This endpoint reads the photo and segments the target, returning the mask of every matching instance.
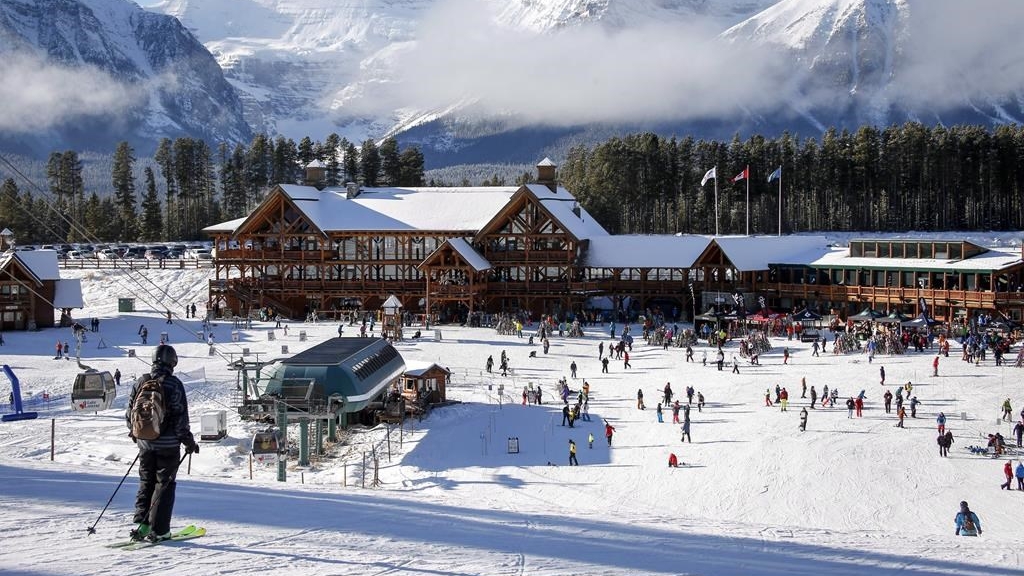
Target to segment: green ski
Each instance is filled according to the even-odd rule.
[[[125,550],[135,550],[150,547],[164,542],[173,541],[182,541],[203,536],[206,532],[205,528],[201,528],[194,525],[191,525],[177,531],[173,532],[170,539],[162,541],[154,542],[147,540],[130,540],[108,544],[107,547]]]

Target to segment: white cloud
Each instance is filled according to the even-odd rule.
[[[46,62],[33,55],[8,53],[0,62],[0,97],[0,131],[28,133],[44,131],[56,125],[72,122],[77,118],[107,116],[115,119],[128,108],[137,104],[141,95],[139,89],[124,85],[104,72],[92,67],[68,67]]]
[[[416,43],[365,68],[366,76],[394,78],[391,82],[366,82],[357,97],[344,103],[348,113],[371,114],[402,108],[437,109],[471,98],[483,113],[511,115],[530,123],[569,124],[592,122],[646,122],[718,116],[744,110],[755,112],[770,109],[790,94],[779,56],[717,41],[718,23],[708,20],[683,23],[650,24],[627,30],[611,30],[596,26],[578,27],[540,35],[498,27],[485,3],[463,0],[443,2],[419,24]]]

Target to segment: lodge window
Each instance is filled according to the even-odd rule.
[[[902,280],[901,285],[904,287],[914,287],[914,273],[911,271],[903,271],[902,274]]]
[[[833,269],[831,272],[832,282],[835,284],[844,284],[844,270],[839,270]]]
[[[882,243],[878,245],[878,257],[886,258],[890,257],[890,248],[889,244]]]
[[[885,271],[875,271],[875,277],[874,286],[886,286],[886,275]]]

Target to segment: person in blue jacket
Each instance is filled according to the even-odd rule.
[[[956,516],[955,520],[956,530],[956,535],[963,536],[977,536],[981,534],[982,530],[978,516],[970,510],[967,502],[963,500],[960,504],[960,511]]]
[[[1015,476],[1017,480],[1019,490],[1024,490],[1024,461],[1020,461],[1015,471]]]

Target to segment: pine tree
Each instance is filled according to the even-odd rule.
[[[135,181],[133,171],[135,159],[134,152],[127,142],[122,142],[118,144],[113,158],[112,183],[117,210],[114,228],[120,231],[120,239],[127,240],[135,240],[137,235],[136,224],[137,220],[136,207]]]
[[[145,191],[142,202],[140,229],[139,239],[143,241],[155,241],[163,238],[163,228],[162,209],[158,193],[154,172],[150,167],[146,167],[144,172],[145,186]]]
[[[331,133],[326,139],[320,153],[320,157],[325,164],[326,172],[326,186],[338,186],[341,182],[341,167],[339,158],[342,152],[342,140],[337,133]]]
[[[420,150],[416,147],[407,147],[402,151],[400,159],[400,177],[398,182],[398,186],[419,187],[423,186],[424,180],[424,157]]]
[[[371,139],[367,139],[363,143],[360,149],[359,156],[359,170],[362,177],[362,182],[364,186],[371,187],[377,186],[380,178],[380,157],[379,150],[375,142]]]
[[[381,144],[378,150],[380,164],[381,184],[385,186],[397,186],[401,180],[402,175],[401,170],[402,167],[399,153],[397,140],[393,137],[387,137]]]
[[[344,147],[344,153],[342,161],[344,168],[345,183],[359,181],[359,154],[354,144],[349,142]]]

